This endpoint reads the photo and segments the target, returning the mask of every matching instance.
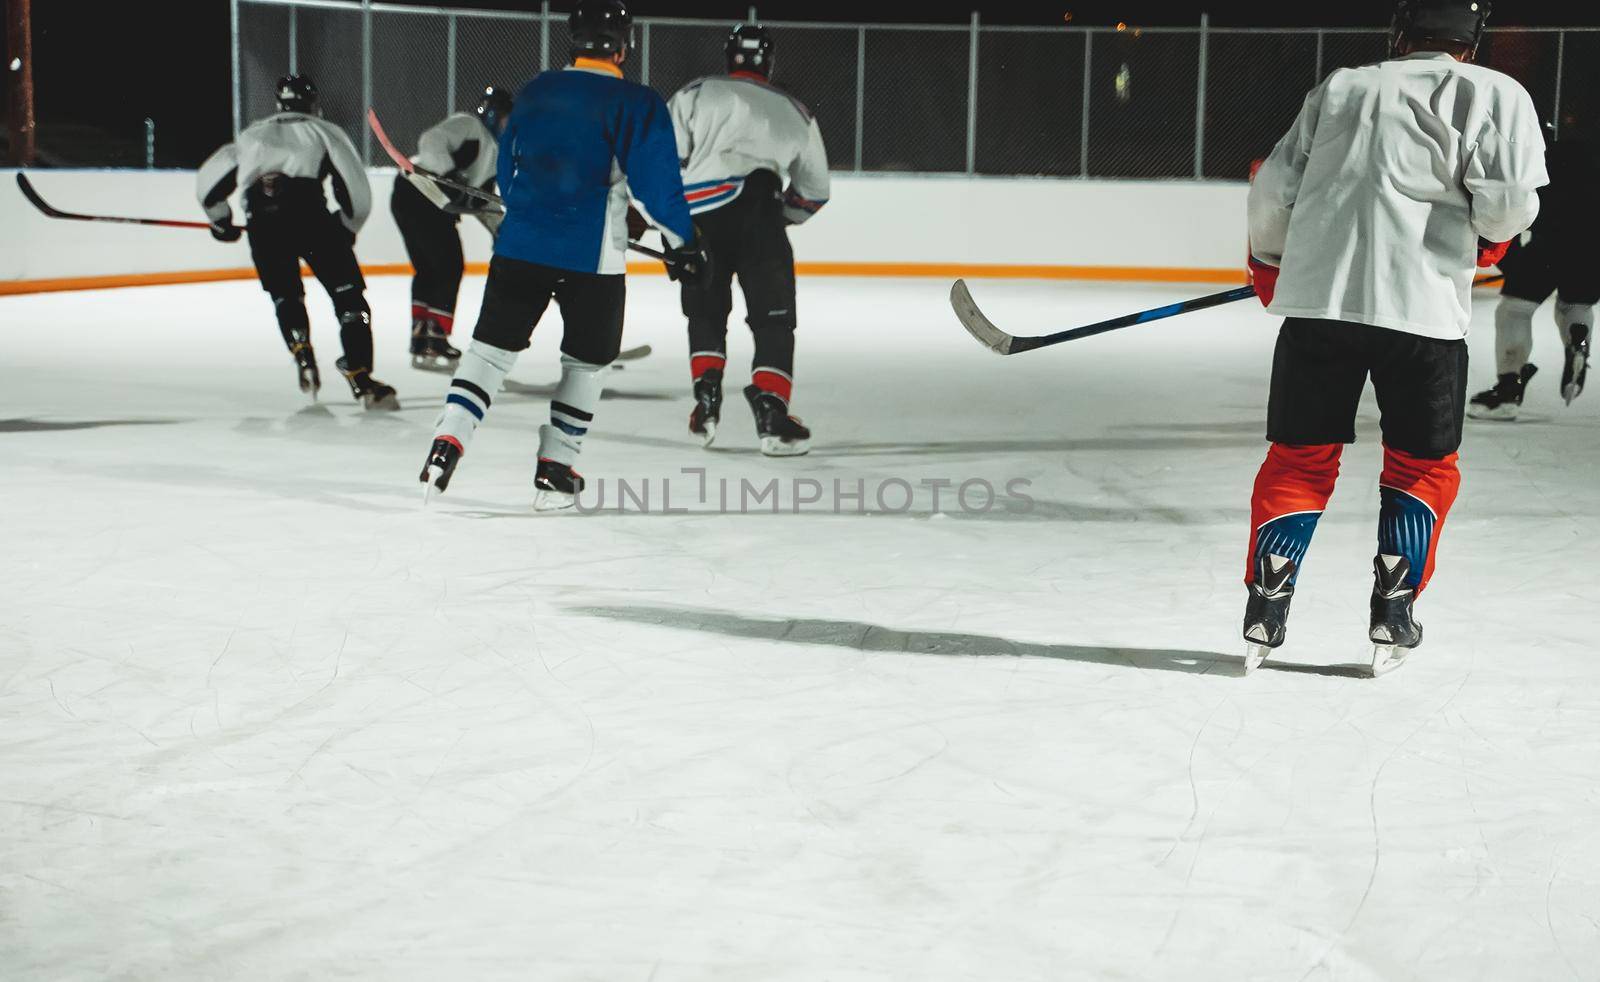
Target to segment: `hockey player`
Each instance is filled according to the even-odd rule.
[[[1595,244],[1594,230],[1600,223],[1600,158],[1586,142],[1567,138],[1550,143],[1548,153],[1549,185],[1541,194],[1544,203],[1527,245],[1515,241],[1500,265],[1506,276],[1496,316],[1497,385],[1474,396],[1467,413],[1479,419],[1514,420],[1519,412],[1527,383],[1537,370],[1529,361],[1533,345],[1533,315],[1554,292],[1554,315],[1566,353],[1560,392],[1568,405],[1580,394],[1585,384],[1595,322],[1596,304],[1600,302],[1600,247]]]
[[[1384,449],[1377,548],[1369,627],[1375,675],[1422,640],[1412,603],[1429,582],[1440,532],[1460,484],[1456,456],[1462,434],[1473,267],[1491,265],[1539,213],[1537,189],[1547,183],[1540,123],[1529,95],[1511,78],[1472,63],[1490,9],[1487,0],[1400,0],[1393,22],[1391,60],[1337,71],[1309,94],[1294,126],[1273,151],[1253,183],[1248,205],[1254,282],[1269,311],[1287,317],[1277,340],[1268,410],[1269,453],[1255,481],[1246,580],[1249,596],[1244,623],[1248,670],[1282,643],[1296,577],[1335,482],[1342,445],[1353,442],[1357,403],[1370,374],[1380,407]]]
[[[364,296],[365,283],[352,247],[370,209],[370,185],[356,150],[346,134],[321,118],[316,87],[308,77],[288,76],[278,81],[276,97],[279,112],[246,128],[235,143],[222,146],[199,168],[196,191],[218,241],[235,242],[242,233],[233,223],[228,197],[242,185],[251,255],[263,289],[272,297],[282,337],[295,361],[300,389],[316,398],[321,377],[312,346],[299,262],[304,258],[331,298],[340,322],[343,354],[336,365],[365,409],[398,410],[395,389],[373,377],[373,348],[370,311]],[[339,209],[329,213],[321,182],[328,177]]]
[[[676,280],[701,275],[705,263],[684,198],[667,106],[652,89],[623,80],[621,68],[629,49],[631,17],[621,0],[579,0],[569,19],[573,57],[567,69],[540,73],[518,94],[503,138],[497,173],[506,206],[472,343],[459,363],[421,477],[427,492],[445,490],[472,434],[553,297],[562,311],[561,379],[551,404],[550,423],[541,427],[534,505],[541,510],[571,506],[584,481],[573,468],[599,404],[606,368],[618,355],[622,336],[629,195],[667,240],[667,269]]]
[[[729,75],[702,78],[684,87],[669,100],[687,199],[711,260],[709,274],[700,281],[682,285],[682,304],[688,327],[694,402],[688,428],[710,446],[720,419],[728,315],[732,308],[731,280],[737,275],[744,296],[755,347],[751,383],[743,391],[753,411],[763,454],[771,456],[803,455],[809,448],[810,431],[787,412],[792,393],[796,296],[794,258],[785,226],[804,222],[827,202],[830,175],[819,124],[803,104],[772,84],[773,44],[770,34],[758,24],[739,24],[724,44]]]
[[[462,214],[473,215],[493,233],[498,229],[500,210],[485,210],[482,202],[443,187],[421,175],[403,173],[397,176],[391,199],[392,212],[415,272],[412,282],[412,318],[410,351],[413,367],[451,372],[462,353],[449,343],[458,291],[464,268],[462,244],[456,227]],[[413,163],[459,183],[491,190],[495,182],[498,140],[512,109],[512,95],[497,86],[488,85],[473,112],[455,112],[422,134]]]

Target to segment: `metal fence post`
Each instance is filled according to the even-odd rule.
[[[1554,108],[1552,116],[1552,137],[1559,140],[1562,111],[1562,83],[1564,74],[1565,30],[1558,33],[1555,88],[1554,93]]]
[[[458,28],[456,15],[452,13],[447,15],[446,90],[447,105],[445,110],[447,115],[455,111],[456,99],[456,84],[457,34]]]
[[[1198,40],[1199,44],[1196,116],[1196,134],[1194,152],[1194,177],[1198,180],[1204,177],[1204,152],[1208,63],[1208,40],[1209,14],[1202,12]]]
[[[641,37],[641,84],[648,86],[649,81],[651,25],[649,21],[645,21],[642,26]]]
[[[153,169],[155,165],[155,139],[156,125],[154,119],[148,117],[144,120],[145,136],[145,169]]]
[[[289,74],[293,75],[298,73],[297,14],[298,6],[291,4],[288,9],[288,50]]]
[[[541,7],[540,67],[541,72],[549,69],[550,13],[550,7],[549,0],[542,0]]]
[[[363,117],[372,106],[373,83],[372,60],[372,19],[371,0],[361,0],[362,26],[361,105],[360,112]],[[362,164],[371,164],[371,128],[366,126],[360,126],[362,141]]]
[[[973,10],[970,23],[969,57],[968,103],[966,146],[966,171],[969,175],[975,173],[977,124],[978,67],[979,53],[979,13]]]
[[[866,58],[866,27],[861,25],[858,29],[855,120],[855,170],[859,173],[863,168],[864,124],[864,81]]]
[[[1323,78],[1325,32],[1321,29],[1316,29],[1316,52],[1314,85],[1319,85]]]
[[[230,0],[232,93],[233,133],[236,140],[241,129],[242,101],[239,0]]]
[[[758,22],[757,11],[757,7],[753,4],[748,7],[748,14],[747,18],[749,23],[754,24]]]
[[[1089,178],[1089,148],[1090,130],[1092,46],[1093,32],[1085,29],[1084,36],[1080,149],[1080,179]]]

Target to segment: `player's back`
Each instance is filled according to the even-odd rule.
[[[745,72],[730,76],[712,76],[692,82],[672,98],[675,119],[687,134],[689,154],[684,162],[687,183],[721,177],[742,177],[757,169],[769,169],[784,177],[790,164],[807,149],[813,116],[801,102],[765,80]]]
[[[579,66],[542,73],[527,84],[518,97],[500,145],[499,180],[507,211],[496,245],[496,253],[524,261],[584,272],[619,273],[624,269],[629,176],[634,178],[636,196],[657,215],[664,212],[641,179],[645,171],[669,172],[681,199],[667,107],[656,92],[610,72]]]
[[[282,112],[258,121],[241,132],[237,142],[240,185],[248,188],[263,176],[277,173],[286,177],[320,180],[326,171],[331,139],[347,140],[341,131],[319,117],[295,112]]]

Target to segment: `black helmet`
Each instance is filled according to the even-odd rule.
[[[278,80],[275,99],[279,111],[312,114],[319,113],[317,88],[310,78],[298,75],[284,76]]]
[[[632,17],[622,0],[578,0],[569,20],[573,56],[607,58],[626,50],[630,45]]]
[[[770,79],[773,66],[773,44],[770,34],[760,24],[740,23],[733,28],[725,44],[725,53],[729,72],[752,71]]]
[[[1413,45],[1425,41],[1442,41],[1466,45],[1475,53],[1482,38],[1485,25],[1491,11],[1491,0],[1399,0],[1391,25],[1391,51],[1397,51],[1403,41]]]
[[[493,85],[486,85],[474,112],[487,128],[497,135],[501,132],[510,116],[513,106],[513,97],[503,88]]]

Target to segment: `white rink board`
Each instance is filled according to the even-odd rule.
[[[1379,457],[1371,402],[1307,567],[1279,668],[1238,678],[1242,559],[1274,322],[1245,304],[1004,360],[982,350],[957,327],[934,281],[803,279],[796,410],[817,431],[817,452],[805,460],[764,460],[733,389],[722,450],[703,452],[685,434],[687,371],[676,299],[659,277],[630,282],[628,341],[658,352],[616,376],[582,461],[590,480],[670,477],[698,465],[713,479],[1028,479],[1032,513],[933,514],[925,486],[908,514],[715,513],[533,516],[527,511],[535,438],[556,369],[555,319],[539,330],[442,502],[422,513],[415,481],[446,380],[402,368],[406,281],[374,279],[380,373],[400,388],[403,413],[364,417],[331,384],[322,410],[303,408],[264,299],[252,282],[0,298],[0,457],[5,463],[0,646],[0,973],[10,982],[107,978],[684,980],[1593,979],[1600,959],[1600,673],[1593,628],[1600,393],[1560,409],[1552,325],[1541,315],[1527,424],[1471,427],[1436,583],[1420,607],[1428,644],[1397,674],[1371,682],[1341,667],[1362,660]],[[1033,334],[1206,290],[989,282],[974,291],[997,320]],[[332,315],[314,287],[311,306],[326,375],[336,354]],[[1479,304],[1475,384],[1488,381],[1490,306]],[[748,331],[734,328],[734,364],[749,358]],[[483,281],[471,278],[461,308],[475,310]]]
[[[955,263],[1232,269],[1243,264],[1246,186],[1242,183],[1142,182],[835,175],[831,203],[816,219],[791,231],[798,260],[813,262]],[[251,265],[246,245],[215,243],[206,232],[53,220],[40,215],[18,192],[13,171],[0,170],[0,225],[9,231],[0,241],[0,281],[240,268]],[[49,171],[29,172],[37,191],[55,208],[86,213],[205,220],[196,203],[192,171]],[[394,264],[408,261],[388,207],[395,172],[371,171],[375,209],[357,244],[363,264]],[[489,236],[472,220],[461,222],[468,260],[487,262]],[[245,221],[236,199],[235,221]]]

